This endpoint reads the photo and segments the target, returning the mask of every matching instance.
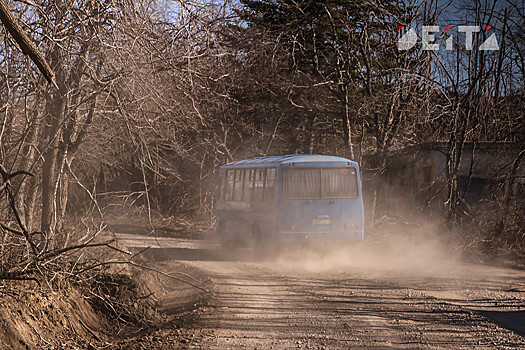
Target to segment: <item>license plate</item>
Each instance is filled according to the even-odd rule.
[[[332,224],[332,219],[328,218],[324,218],[320,219],[313,219],[313,224],[316,225],[328,225]]]

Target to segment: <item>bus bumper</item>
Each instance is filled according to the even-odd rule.
[[[341,231],[319,232],[289,232],[285,231],[278,234],[277,240],[284,243],[293,242],[322,242],[345,241],[362,241],[364,238],[364,231]]]

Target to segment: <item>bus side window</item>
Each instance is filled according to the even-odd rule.
[[[243,188],[244,182],[244,169],[236,169],[235,172],[234,190],[233,193],[233,201],[241,201],[242,199]]]
[[[232,196],[234,180],[234,174],[235,174],[234,170],[227,170],[226,173],[225,181],[223,185],[223,200],[227,201],[231,201],[232,200]]]
[[[253,196],[254,178],[255,169],[245,169],[244,182],[243,201],[245,201],[249,202],[253,200]]]
[[[255,169],[255,177],[254,188],[253,201],[263,201],[264,199],[264,177],[266,170],[267,169]]]
[[[266,171],[265,191],[264,200],[266,201],[270,201],[274,199],[274,195],[275,177],[275,169],[273,168],[267,168]]]
[[[219,174],[219,176],[218,181],[212,183],[212,201],[223,199],[223,192],[225,184],[225,174]]]

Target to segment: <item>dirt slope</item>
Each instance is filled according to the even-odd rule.
[[[207,277],[196,269],[180,263],[170,262],[169,267],[170,277],[150,270],[136,269],[128,271],[129,275],[115,274],[107,275],[90,288],[84,285],[74,286],[64,283],[63,288],[45,284],[39,287],[34,282],[24,281],[3,281],[0,290],[0,349],[109,349],[128,348],[145,342],[155,329],[168,329],[172,331],[180,328],[187,316],[191,316],[194,309],[205,302],[209,295],[207,291]],[[151,263],[151,268],[165,270],[162,262]],[[115,304],[111,306],[101,302],[102,298],[109,301],[111,293]],[[109,289],[97,289],[103,281],[108,283]],[[173,333],[172,341],[178,343],[179,334]],[[199,288],[184,283],[185,279]]]
[[[53,292],[45,288],[37,288],[30,282],[13,282],[4,282],[0,294],[0,349],[75,349],[79,347],[86,348],[92,343],[98,343],[104,336],[98,331],[104,328],[100,318],[86,301],[76,290],[72,289],[68,292],[58,291]]]

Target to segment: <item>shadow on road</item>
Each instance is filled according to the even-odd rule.
[[[198,249],[176,248],[150,248],[145,253],[146,256],[158,261],[170,260],[191,261],[232,261],[255,262],[265,260],[251,248],[241,248],[230,251],[226,251],[219,248],[217,249]]]
[[[478,313],[483,316],[495,323],[501,327],[511,330],[520,335],[525,337],[525,311],[479,311]]]

